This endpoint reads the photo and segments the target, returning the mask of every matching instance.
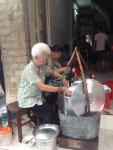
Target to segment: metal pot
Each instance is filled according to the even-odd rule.
[[[74,85],[68,89],[72,91],[72,95],[71,97],[67,97],[64,95],[60,95],[59,98],[59,108],[61,112],[62,113],[66,115],[75,115],[79,116],[85,113],[85,108],[86,98],[83,92],[83,90],[82,81],[76,81]],[[91,112],[99,112],[103,109],[105,101],[105,95],[102,85],[97,81],[93,79],[87,79],[86,81],[87,85],[89,98],[90,102],[90,108]]]
[[[46,124],[39,126],[40,127],[34,129],[33,133],[35,137],[37,148],[39,150],[56,150],[56,140],[59,133],[59,127],[55,125],[51,124]]]
[[[100,113],[91,113],[91,115],[89,116],[81,116],[77,117],[69,115],[65,115],[59,112],[60,122],[60,124],[62,129],[62,133],[65,137],[66,136],[70,138],[79,139],[85,139],[83,140],[89,139],[93,139],[97,137],[98,137],[100,122]]]
[[[71,97],[66,96],[61,94],[60,96],[59,94],[59,102],[58,100],[59,108],[60,112],[66,115],[75,115],[72,109]],[[71,86],[73,87],[69,87],[69,90],[73,92],[75,88],[75,86]]]
[[[73,110],[72,112],[71,98],[63,95],[59,95],[59,109],[61,112],[62,113],[66,115],[74,115]]]

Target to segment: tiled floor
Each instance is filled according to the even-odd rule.
[[[32,147],[25,147],[27,146],[18,142],[17,131],[15,127],[13,138],[13,143],[11,145],[7,146],[1,146],[1,143],[0,146],[0,150],[2,149],[4,150],[8,149],[6,150],[36,150],[36,145],[35,145]],[[23,126],[23,137],[27,136],[28,135],[32,135],[32,133],[33,129],[27,125],[25,126]],[[58,147],[57,150],[66,150],[68,149],[63,149]]]
[[[98,135],[100,135],[99,138],[98,150],[113,150],[113,130],[100,130],[100,134]]]
[[[107,115],[102,115],[101,118],[100,130],[99,137],[98,150],[113,150],[113,116]],[[113,80],[113,71],[109,71],[111,72],[107,72],[103,74],[104,73],[97,72],[95,75],[96,80],[100,81],[101,82],[105,81],[106,80]],[[111,104],[111,108],[113,111],[113,100]]]
[[[100,128],[99,137],[98,150],[113,150],[113,116],[103,115],[101,117],[101,121]],[[31,148],[26,147],[25,145],[18,142],[17,131],[15,127],[13,138],[13,141],[12,145],[8,146],[0,146],[0,149],[3,148],[10,150],[26,150],[24,149],[31,150],[36,150],[36,146],[34,146]],[[32,133],[32,128],[29,126],[27,125],[23,127],[23,135],[24,137],[28,135],[31,135]],[[58,150],[65,150],[67,149],[58,148]]]
[[[106,80],[113,80],[113,71],[109,71],[105,73],[98,72],[94,73],[96,80],[100,81],[101,82],[105,81]]]

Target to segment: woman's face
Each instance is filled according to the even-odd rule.
[[[44,55],[40,57],[34,57],[33,60],[37,66],[41,67],[45,66],[47,60],[49,56],[50,55]]]
[[[53,52],[52,55],[54,60],[58,61],[59,60],[61,56],[61,52]]]

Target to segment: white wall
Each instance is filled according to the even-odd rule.
[[[68,41],[69,45],[72,41],[72,9],[73,5],[72,4],[72,0],[46,0],[48,1],[47,8],[47,26],[48,42],[51,46],[52,45],[57,43],[61,45],[67,43]]]

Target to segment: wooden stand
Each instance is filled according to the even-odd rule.
[[[83,90],[85,97],[86,102],[85,103],[85,113],[86,115],[90,115],[90,106],[88,93],[86,80],[83,68],[82,63],[83,63],[86,70],[87,70],[87,68],[84,61],[82,57],[78,51],[76,47],[75,47],[74,51],[68,63],[64,72],[63,77],[64,79],[64,76],[68,68],[72,62],[75,57],[75,55],[78,61],[81,73],[82,77],[83,85]]]

